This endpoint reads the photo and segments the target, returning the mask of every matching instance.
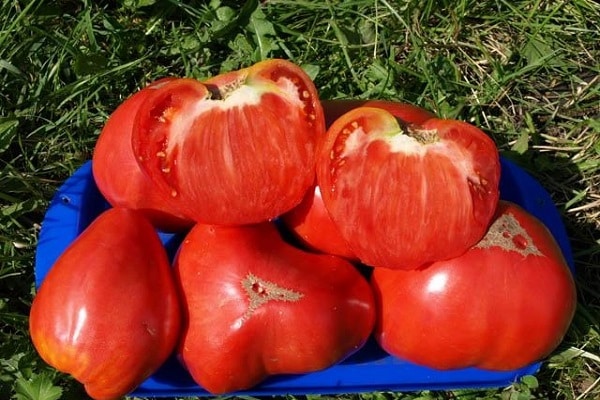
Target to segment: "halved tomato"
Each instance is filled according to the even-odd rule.
[[[319,186],[315,184],[307,193],[300,204],[281,217],[285,226],[308,248],[316,251],[340,256],[350,259],[357,259],[346,241],[342,238],[337,227],[331,218],[323,203]],[[321,100],[327,128],[339,117],[352,109],[360,107],[373,107],[387,110],[406,124],[418,124],[434,117],[433,113],[414,105],[400,102],[381,100],[361,100],[350,99],[346,100]]]
[[[479,129],[465,122],[432,118],[420,124],[405,124],[388,111],[372,107],[359,107],[338,118],[329,129],[318,159],[317,176],[324,203],[341,234],[361,261],[367,265],[399,269],[413,269],[431,262],[455,257],[463,253],[482,238],[490,223],[499,199],[500,164],[498,151],[492,139]]]
[[[134,156],[131,144],[134,120],[136,113],[146,98],[154,91],[177,78],[163,78],[152,83],[133,94],[122,102],[109,117],[105,124],[95,145],[92,164],[92,171],[96,185],[107,201],[114,207],[124,207],[142,212],[151,222],[157,228],[164,231],[175,231],[184,230],[192,225],[192,221],[172,207],[168,197],[155,190],[154,186],[150,179],[143,173]]]
[[[223,225],[234,225],[260,222],[274,218],[298,204],[314,179],[317,138],[325,133],[323,113],[314,84],[299,66],[284,60],[267,60],[247,68],[217,76],[204,82],[188,79],[174,81],[163,86],[144,102],[137,115],[133,135],[133,148],[142,168],[156,185],[157,190],[168,194],[181,211],[198,222]]]

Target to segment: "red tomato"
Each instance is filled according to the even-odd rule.
[[[375,317],[373,294],[367,281],[349,262],[335,256],[306,253],[284,242],[272,223],[236,227],[220,227],[197,224],[184,240],[175,262],[176,273],[183,298],[185,326],[179,350],[180,358],[198,384],[213,393],[223,393],[250,388],[270,375],[305,373],[326,368],[340,361],[360,348],[371,334]]]
[[[139,210],[145,214],[158,229],[166,231],[176,231],[191,227],[191,221],[172,207],[168,196],[163,196],[155,190],[152,183],[148,177],[144,175],[134,156],[131,141],[134,117],[144,100],[155,90],[176,78],[164,78],[153,83],[129,97],[111,114],[103,128],[95,146],[92,165],[93,176],[99,190],[110,204],[115,207],[122,207]]]
[[[496,218],[482,241],[459,257],[431,264],[426,268],[408,271],[379,268],[374,270],[371,280],[378,307],[378,319],[375,336],[383,349],[396,356],[415,363],[438,369],[473,367],[492,370],[513,370],[542,359],[557,347],[566,332],[573,317],[576,305],[576,291],[572,276],[553,237],[542,223],[515,204],[500,201]]]
[[[33,301],[30,313],[30,334],[34,345],[41,357],[49,364],[60,371],[70,374],[84,385],[89,395],[96,399],[116,399],[130,392],[155,371],[173,351],[180,333],[180,305],[167,255],[153,226],[138,212],[120,208],[112,208],[100,215],[63,253],[48,273]]]
[[[479,129],[464,122],[431,118],[420,124],[406,125],[386,110],[370,107],[359,107],[338,118],[329,129],[317,163],[317,177],[324,203],[340,233],[360,260],[367,265],[397,269],[413,269],[430,262],[458,256],[481,239],[489,225],[499,198],[500,163],[497,149],[493,141]]]
[[[189,215],[199,222],[223,225],[233,225],[259,222],[274,218],[298,204],[314,179],[316,141],[325,131],[323,113],[314,84],[301,68],[285,60],[268,60],[244,69],[220,75],[202,83],[189,79],[172,82],[158,89],[144,104],[137,115],[133,135],[133,148],[143,168],[161,192],[169,194],[185,215]]]
[[[308,191],[299,205],[282,216],[282,220],[287,228],[292,231],[302,244],[315,251],[341,256],[350,259],[357,259],[346,241],[342,238],[337,227],[331,218],[324,205],[318,185],[313,185],[313,188]],[[435,116],[428,111],[413,105],[404,103],[380,100],[326,100],[321,102],[325,115],[326,126],[328,127],[339,117],[352,109],[363,106],[380,108],[388,111],[406,124],[420,124]]]

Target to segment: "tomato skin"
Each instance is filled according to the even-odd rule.
[[[496,215],[496,221],[503,221],[506,227],[499,229],[494,223],[482,242],[457,258],[434,263],[425,268],[407,271],[401,270],[375,269],[371,278],[378,308],[375,337],[384,350],[400,358],[436,369],[449,369],[475,367],[491,370],[514,370],[543,359],[557,347],[568,329],[576,308],[576,290],[571,273],[554,238],[542,223],[517,205],[501,200]],[[522,230],[510,233],[510,220],[500,220],[504,216],[513,216]],[[489,244],[503,236],[508,245],[496,246]],[[529,251],[535,247],[539,252]]]
[[[130,96],[119,105],[109,117],[105,124],[95,145],[92,164],[92,171],[96,185],[107,201],[114,207],[122,207],[139,210],[147,216],[157,229],[168,232],[184,230],[192,225],[191,220],[180,213],[172,207],[168,197],[160,195],[148,177],[144,175],[133,153],[131,142],[134,118],[141,105],[153,91],[178,78],[163,78],[152,83]]]
[[[482,238],[493,216],[499,197],[500,164],[498,151],[493,141],[479,129],[465,122],[432,118],[420,124],[405,125],[386,110],[370,107],[359,107],[338,118],[328,131],[317,162],[317,178],[324,204],[341,234],[360,261],[370,266],[397,269],[413,269],[438,260],[447,259],[460,255]]]
[[[203,82],[188,79],[165,85],[146,101],[137,115],[133,135],[133,149],[142,166],[160,191],[170,196],[184,214],[201,223],[224,225],[234,225],[256,223],[275,218],[298,204],[314,179],[316,140],[325,132],[323,112],[314,84],[301,68],[285,60],[267,60],[244,69],[223,74]]]
[[[221,227],[197,224],[186,237],[175,260],[176,276],[180,286],[184,309],[185,326],[179,349],[179,357],[196,382],[211,393],[223,393],[250,388],[270,375],[305,373],[329,367],[358,350],[371,334],[375,316],[373,295],[367,280],[348,262],[339,257],[306,253],[284,242],[272,223],[235,227]]]
[[[347,99],[340,99],[336,100],[322,100],[321,102],[325,115],[326,127],[328,128],[339,118],[346,113],[358,107],[372,107],[382,109],[388,111],[396,117],[408,124],[420,124],[430,119],[436,117],[434,113],[413,104],[389,100],[369,100]]]
[[[312,251],[339,256],[356,262],[356,257],[346,241],[342,238],[337,227],[331,218],[323,202],[318,185],[314,185],[307,192],[301,203],[288,212],[281,216],[281,220],[286,228],[293,233],[294,237],[300,241],[301,245]]]
[[[286,227],[301,241],[303,245],[314,251],[336,255],[352,260],[356,260],[356,256],[347,243],[342,237],[337,227],[331,218],[323,202],[319,186],[315,184],[312,188],[308,190],[301,203],[285,214],[281,218]],[[422,108],[406,103],[382,100],[321,100],[324,111],[327,128],[338,118],[350,110],[360,107],[373,107],[386,110],[407,124],[419,124],[434,117],[432,113]]]
[[[41,358],[58,370],[69,374],[82,383],[90,396],[95,399],[117,399],[133,390],[156,370],[173,351],[180,333],[181,311],[178,296],[167,255],[154,228],[139,212],[121,208],[112,208],[101,214],[65,251],[49,271],[32,303],[29,322],[31,339]]]

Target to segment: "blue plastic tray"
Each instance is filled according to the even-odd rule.
[[[344,361],[325,370],[303,375],[272,377],[249,391],[236,393],[249,395],[320,394],[352,393],[378,391],[449,390],[449,389],[503,387],[510,385],[523,376],[537,373],[541,363],[535,363],[521,369],[505,372],[491,372],[472,368],[447,371],[440,371],[418,366],[388,355],[371,339],[360,351]],[[60,187],[52,200],[42,225],[35,260],[36,287],[40,284],[56,259],[89,223],[108,206],[96,187],[91,174],[91,162],[87,162]],[[560,216],[549,195],[541,185],[527,173],[513,163],[502,158],[501,197],[519,204],[546,224],[560,245],[567,261],[572,270],[574,265],[569,241]],[[200,396],[210,395],[197,385],[172,356],[156,373],[144,382],[131,394],[143,397]],[[165,246],[172,251],[179,243],[180,237],[160,233]]]

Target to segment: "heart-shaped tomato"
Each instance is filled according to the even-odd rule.
[[[87,392],[93,399],[117,399],[127,394],[157,370],[173,351],[180,333],[181,309],[167,254],[153,226],[139,212],[121,208],[112,208],[101,214],[64,252],[49,271],[32,303],[29,322],[31,339],[41,358],[58,370],[70,374],[84,385]]]
[[[420,124],[405,124],[388,111],[372,107],[359,107],[338,118],[329,129],[320,153],[317,168],[318,183],[324,203],[332,219],[356,256],[365,264],[396,269],[412,269],[434,261],[455,257],[463,253],[483,237],[494,213],[499,197],[500,164],[498,151],[494,143],[484,132],[465,122],[432,118]]]
[[[133,148],[142,168],[156,184],[156,189],[169,195],[183,213],[202,223],[232,225],[261,222],[278,216],[298,204],[313,181],[315,172],[315,149],[317,140],[325,131],[323,113],[314,84],[301,68],[286,60],[267,60],[244,69],[217,76],[202,83],[192,79],[177,80],[163,86],[145,101],[137,114],[133,135]]]
[[[107,201],[114,207],[123,207],[138,210],[145,214],[158,229],[165,231],[178,231],[190,227],[192,222],[171,206],[170,196],[163,195],[155,189],[153,183],[142,171],[133,153],[131,141],[135,115],[146,98],[155,90],[176,78],[164,78],[152,83],[129,97],[120,104],[110,116],[106,122],[95,145],[92,166],[92,171],[96,185]]]
[[[336,363],[358,350],[366,341],[372,331],[375,315],[373,295],[367,281],[350,262],[334,256],[306,253],[284,242],[272,223],[237,227],[221,227],[197,224],[186,236],[175,260],[176,275],[181,289],[186,322],[179,350],[181,360],[197,383],[212,393],[223,393],[250,388],[269,376],[276,374],[298,374],[323,369]]]
[[[515,204],[500,201],[495,219],[482,241],[457,258],[434,263],[425,268],[407,271],[376,268],[371,278],[378,305],[378,318],[375,336],[383,348],[392,354],[415,363],[438,369],[450,369],[472,367],[495,370],[513,370],[541,360],[559,345],[570,324],[576,308],[576,290],[572,276],[557,244],[551,234],[541,222]]]
[[[316,251],[341,256],[353,260],[357,258],[339,232],[339,230],[331,218],[323,202],[318,184],[314,186],[308,191],[300,204],[282,216],[282,220],[287,228],[292,231],[298,240],[305,246]],[[434,117],[432,113],[424,109],[410,104],[392,101],[378,100],[326,100],[321,101],[324,111],[327,128],[340,116],[353,109],[360,107],[373,107],[383,109],[388,111],[405,124],[419,124]]]

